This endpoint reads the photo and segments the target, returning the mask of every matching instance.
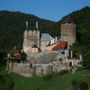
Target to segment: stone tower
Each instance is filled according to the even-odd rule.
[[[31,53],[31,49],[33,46],[34,45],[38,45],[36,46],[40,47],[40,31],[38,30],[32,30],[34,31],[30,30],[25,30],[24,35],[23,48],[24,51],[27,55],[27,53]]]
[[[67,41],[68,43],[68,47],[67,45],[68,48],[76,42],[76,24],[74,24],[74,23],[70,17],[67,17],[61,25],[61,40],[63,41]]]

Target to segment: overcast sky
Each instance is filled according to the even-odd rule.
[[[57,21],[61,19],[62,17],[67,15],[68,14],[72,12],[80,9],[86,6],[90,6],[90,0],[0,0],[0,10],[5,10],[14,11],[18,11],[30,14],[33,14],[41,18],[48,19],[53,21]]]

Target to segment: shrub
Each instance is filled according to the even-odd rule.
[[[81,71],[85,69],[84,68],[80,67],[79,68],[78,66],[77,71]]]
[[[12,90],[12,89],[14,85],[14,83],[12,79],[9,75],[2,75],[4,76],[0,76],[0,90]]]
[[[81,82],[80,85],[80,90],[87,90],[88,88],[88,84],[85,82]]]
[[[79,88],[79,82],[75,80],[72,81],[73,90],[78,90]]]
[[[88,88],[88,84],[85,82],[81,81],[81,82],[74,80],[72,82],[73,90],[79,90],[77,89],[82,90],[87,90]]]
[[[39,88],[35,87],[33,87],[32,90],[39,90]]]
[[[0,51],[0,72],[4,70],[5,70],[7,64],[7,60],[3,58],[7,57],[6,56],[6,54],[5,53]]]
[[[34,86],[32,89],[33,90],[38,90],[40,89]]]
[[[61,70],[59,73],[59,75],[62,75],[70,73],[70,71],[68,70]]]
[[[48,74],[44,76],[43,77],[44,81],[47,81],[52,79],[53,75],[52,74]]]

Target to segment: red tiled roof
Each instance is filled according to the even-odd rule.
[[[7,53],[10,54],[11,54],[9,58],[8,56],[6,59],[9,60],[20,60],[21,59],[26,60],[27,56],[24,52],[17,50],[16,47],[14,48]],[[15,55],[13,56],[11,56],[11,55]]]
[[[61,48],[65,48],[67,44],[67,42],[66,41],[62,41],[56,45],[53,49],[55,52],[55,50],[59,50]]]
[[[20,55],[20,54],[19,50],[15,49],[13,49],[8,53],[12,54],[16,54]]]

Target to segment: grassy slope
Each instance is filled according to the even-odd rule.
[[[43,81],[43,79],[39,77],[27,78],[22,76],[16,75],[18,74],[11,73],[11,75],[14,79],[15,85],[13,89],[14,90],[32,90],[33,87],[37,87],[41,90],[64,90],[69,87],[70,87],[71,83],[71,82],[73,79],[85,81],[89,84],[89,88],[90,86],[90,76],[80,76],[81,74],[86,73],[90,73],[90,71],[89,71],[83,70],[85,71],[81,71],[74,74],[70,74],[61,76],[56,78],[51,79],[53,80],[47,81],[48,82]]]

